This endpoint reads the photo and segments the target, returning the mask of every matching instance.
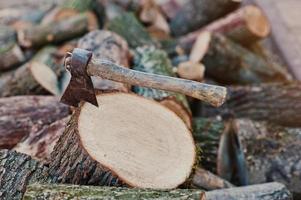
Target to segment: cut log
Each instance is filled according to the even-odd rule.
[[[10,69],[15,66],[25,61],[25,57],[22,51],[17,43],[16,36],[16,32],[8,26],[4,26],[0,25],[0,71],[2,71]]]
[[[170,26],[172,34],[176,36],[179,36],[195,30],[207,24],[216,19],[221,17],[234,10],[237,9],[240,4],[241,0],[217,0],[213,1],[209,0],[188,0],[177,13],[175,17],[171,19]]]
[[[300,106],[301,99],[301,83],[297,82],[289,82],[291,83],[268,84],[264,84],[256,86],[234,87],[229,88],[229,96],[227,102],[225,106],[222,110],[222,112],[229,112],[233,113],[236,117],[245,118],[250,118],[256,120],[265,120],[273,122],[282,125],[286,126],[299,127],[301,124],[301,104]]]
[[[292,193],[297,197],[301,195],[300,188],[301,190],[300,160],[301,140],[300,135],[301,131],[300,127],[295,129],[282,127],[271,124],[260,122],[256,122],[249,120],[238,120],[237,122],[240,128],[239,133],[240,140],[242,141],[247,160],[248,172],[250,176],[250,183],[254,184],[275,181],[285,184]]]
[[[48,183],[48,177],[47,168],[38,162],[32,159],[27,155],[8,150],[0,150],[0,199],[8,199],[21,200],[28,184],[33,183]]]
[[[134,59],[134,64],[133,69],[144,72],[157,74],[169,76],[175,76],[175,73],[173,72],[171,64],[165,52],[157,49],[153,47],[142,47],[136,49]],[[160,90],[149,88],[135,86],[134,89],[135,93],[136,93],[147,98],[153,99],[158,101],[162,104],[170,109],[174,112],[184,121],[188,128],[191,128],[191,115],[189,106],[187,100],[185,96],[181,94]]]
[[[94,5],[95,0],[84,0],[86,1],[78,0],[65,0],[63,1],[53,9],[49,12],[47,14],[43,19],[41,23],[42,24],[48,24],[53,22],[57,22],[61,20],[66,19],[70,17],[74,16],[81,12],[84,12],[92,10]]]
[[[210,191],[205,193],[205,197],[204,200],[221,200],[219,199],[228,200],[263,200],[261,199],[268,200],[292,200],[292,196],[288,189],[282,184],[277,182],[270,182],[272,183],[267,183],[263,184],[253,185],[242,187],[231,188],[227,189]]]
[[[207,190],[211,190],[227,188],[234,187],[234,185],[212,173],[211,172],[199,167],[194,171],[194,175],[192,177],[192,187],[195,188],[202,188]]]
[[[96,96],[100,107],[96,107],[88,103],[84,103],[73,115],[64,133],[53,150],[55,151],[51,155],[52,159],[50,163],[50,174],[62,183],[104,185],[118,186],[123,185],[145,188],[168,189],[176,187],[185,181],[189,176],[195,161],[195,148],[191,134],[181,119],[168,109],[154,101],[149,100],[133,94],[121,93],[105,93]],[[145,119],[142,123],[140,119]],[[170,166],[177,166],[176,168]]]
[[[69,117],[65,117],[67,118],[60,119],[48,125],[44,125],[39,131],[35,132],[31,132],[27,135],[29,136],[24,137],[22,141],[17,144],[13,149],[14,150],[18,152],[26,154],[39,161],[43,163],[48,165],[50,160],[50,155],[53,150],[54,147],[59,138],[63,133],[67,124]]]
[[[126,41],[118,35],[112,32],[103,30],[97,30],[89,33],[80,39],[78,43],[77,47],[89,50],[93,52],[93,58],[98,59],[104,58],[111,60],[117,64],[125,67],[129,67],[129,61],[128,63],[129,53],[128,46]],[[97,77],[91,77],[93,82],[94,87],[101,90],[115,90],[127,92],[130,90],[129,86],[125,84],[104,79]]]
[[[154,43],[146,30],[143,26],[138,20],[133,13],[125,13],[115,18],[111,21],[108,24],[108,29],[118,34],[124,38],[128,43],[130,48],[134,48],[145,45],[153,45]]]
[[[197,146],[202,149],[202,158],[200,162],[201,166],[221,176],[227,180],[232,182],[238,185],[246,185],[248,182],[248,178],[247,169],[245,163],[245,158],[243,152],[237,133],[237,128],[234,120],[228,120],[224,123],[220,121],[212,119],[200,118],[196,118],[193,122],[193,131],[194,137],[196,141]]]
[[[208,50],[202,62],[203,62],[206,67],[206,73],[220,82],[228,84],[252,84],[264,82],[269,82],[286,81],[292,79],[280,67],[276,67],[259,56],[246,49],[223,36],[218,34],[212,34],[211,39]]]
[[[55,199],[69,199],[73,200],[78,199],[111,199],[113,200],[118,199],[122,200],[131,199],[175,199],[198,200],[221,200],[219,199],[228,200],[259,200],[263,199],[268,200],[292,200],[291,194],[284,185],[276,182],[254,185],[244,187],[232,188],[207,192],[203,192],[202,190],[195,190],[179,189],[166,191],[162,190],[140,189],[134,188],[134,189],[110,187],[84,186],[70,185],[32,184],[27,187],[27,190],[24,196],[24,200]]]
[[[179,38],[179,43],[186,47],[184,49],[190,49],[192,45],[197,38],[199,34],[204,31],[208,31],[217,33],[221,33],[225,35],[234,41],[243,45],[248,46],[263,38],[267,37],[270,32],[270,26],[268,20],[261,9],[254,5],[250,5],[241,8],[237,10],[223,18],[221,18],[211,23],[206,26]]]
[[[18,36],[19,44],[23,47],[29,48],[32,47],[39,47],[45,45],[49,43],[56,43],[64,41],[84,34],[89,31],[97,28],[96,18],[93,13],[88,12],[85,13],[76,15],[72,17],[48,24],[32,27],[28,29],[18,31]]]
[[[54,199],[68,199],[72,200],[79,199],[108,199],[112,200],[139,199],[151,200],[158,199],[175,199],[196,200],[200,200],[203,196],[204,191],[200,190],[189,190],[185,189],[167,190],[159,190],[143,189],[133,188],[133,189],[113,187],[82,186],[72,185],[60,185],[44,184],[46,185],[38,184],[33,184],[28,186],[26,192],[24,196],[24,200],[34,200],[43,199],[47,200]]]
[[[184,62],[181,62],[177,67],[172,70],[175,71],[179,77],[186,79],[192,80],[199,81],[203,80],[205,71],[205,67],[203,64],[199,63],[191,62],[192,61],[188,61]]]
[[[33,132],[37,132],[55,121],[60,119],[69,115],[69,108],[64,105],[59,103],[56,98],[48,96],[21,96],[17,97],[1,98],[0,101],[0,148],[12,148],[25,137]]]
[[[17,95],[40,94],[50,94],[59,95],[60,93],[58,78],[64,68],[59,60],[55,56],[57,48],[51,46],[47,46],[39,51],[28,63],[26,63],[11,73],[1,86],[0,89],[0,96],[4,97]]]

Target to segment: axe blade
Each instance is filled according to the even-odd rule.
[[[92,52],[86,50],[75,48],[72,53],[66,56],[65,60],[65,64],[65,68],[69,70],[71,74],[71,78],[69,83],[60,100],[62,103],[76,107],[78,107],[81,101],[85,101],[90,103],[98,107],[98,104],[93,84],[91,77],[87,73],[87,66],[92,56]],[[66,61],[68,59],[70,59],[70,63]]]

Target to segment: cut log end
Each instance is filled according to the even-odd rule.
[[[134,95],[120,93],[116,94],[107,94],[98,96],[99,108],[89,104],[84,104],[78,118],[78,132],[83,146],[89,154],[93,158],[116,173],[122,180],[132,186],[147,188],[173,188],[184,182],[189,175],[194,162],[195,150],[191,135],[186,127],[176,115],[164,107],[153,102]],[[170,166],[178,166],[175,168]],[[146,120],[145,116],[148,116]]]
[[[269,22],[267,18],[264,14],[262,10],[256,6],[247,6],[244,10],[244,17],[246,21],[246,25],[250,28],[249,29],[252,33],[260,38],[265,38],[270,32],[270,26]]]
[[[41,86],[52,94],[58,96],[60,95],[60,91],[58,86],[59,84],[59,82],[56,74],[47,66],[45,64],[33,61],[30,65],[29,67],[32,74],[35,79]]]
[[[88,103],[83,104],[70,121],[69,126],[57,144],[53,154],[52,171],[66,182],[84,184],[93,182],[89,180],[80,181],[86,177],[91,177],[95,184],[104,185],[113,185],[110,183],[103,183],[102,180],[111,179],[102,175],[96,171],[109,171],[113,179],[117,177],[129,186],[144,188],[167,189],[174,188],[183,183],[189,176],[195,161],[195,146],[190,132],[181,119],[170,110],[156,102],[133,94],[121,93],[105,93],[96,96],[100,107],[96,107]],[[75,169],[73,174],[70,172],[61,172],[57,169],[67,160],[71,161],[67,165],[79,166],[81,169]],[[81,150],[82,159],[74,158],[75,153],[72,151],[76,148]],[[74,146],[70,144],[70,135],[75,135],[76,140],[72,139]],[[96,168],[90,169],[91,163],[96,163]],[[74,163],[73,158],[79,163]],[[76,173],[84,173],[83,176]]]
[[[200,63],[196,63],[189,61],[180,63],[177,68],[176,73],[177,73],[179,77],[186,79],[192,80],[199,81],[203,80],[205,71],[205,67],[204,65]]]

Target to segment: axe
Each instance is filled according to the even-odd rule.
[[[83,49],[75,48],[72,53],[67,53],[64,64],[66,69],[71,73],[71,79],[61,99],[61,102],[73,106],[77,107],[80,101],[86,101],[98,107],[98,105],[95,92],[92,81],[90,76],[98,76],[104,79],[145,87],[181,93],[198,99],[207,102],[213,106],[217,107],[223,104],[225,100],[227,92],[226,88],[224,87],[206,84],[194,81],[172,77],[142,72],[125,68],[116,64],[112,60],[104,59],[97,60],[92,58],[92,52]]]

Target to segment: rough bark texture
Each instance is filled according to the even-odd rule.
[[[192,187],[201,188],[208,190],[212,190],[219,189],[234,187],[234,185],[233,185],[227,181],[212,173],[211,172],[201,168],[197,168],[194,172],[194,174],[192,177]]]
[[[218,190],[207,192],[206,191],[206,195],[205,200],[221,200],[219,199],[228,200],[292,200],[292,196],[288,189],[282,184],[276,182],[272,182],[272,183],[253,185],[242,187],[231,188],[222,190]]]
[[[30,156],[13,151],[5,150],[0,150],[0,199],[6,199],[21,200],[24,193],[28,184],[33,183],[45,183],[49,182],[48,177],[47,168],[38,162],[30,158]]]
[[[129,53],[128,46],[126,41],[118,35],[112,32],[108,31],[103,31],[98,30],[89,33],[80,39],[77,47],[89,50],[93,52],[93,58],[98,59],[104,58],[112,61],[117,64],[125,67],[129,67],[129,61],[128,63]],[[125,84],[116,82],[98,77],[91,77],[93,82],[94,87],[101,90],[117,90],[126,92],[129,91],[129,86]]]
[[[134,60],[134,65],[133,69],[140,71],[168,76],[175,76],[175,74],[172,70],[172,67],[170,61],[167,56],[166,53],[161,50],[156,49],[153,47],[145,47],[141,48],[137,48],[135,53]],[[170,92],[149,88],[135,86],[134,89],[135,93],[144,96],[144,97],[154,99],[161,102],[164,105],[176,113],[186,124],[191,129],[191,115],[189,106],[186,97],[182,94]]]
[[[28,136],[26,137],[13,148],[15,151],[29,155],[33,158],[40,161],[45,164],[49,164],[50,160],[50,155],[53,150],[54,147],[59,138],[63,133],[69,119],[69,117],[68,117],[61,119],[50,124],[51,125],[46,125],[42,127],[42,129],[36,132],[30,132]]]
[[[224,122],[219,121],[215,119],[195,118],[193,122],[193,131],[194,137],[196,141],[197,146],[202,149],[202,156],[200,164],[205,168],[219,175],[225,179],[237,185],[246,185],[248,182],[248,178],[247,169],[245,163],[245,158],[243,154],[243,150],[239,141],[236,128],[235,120],[228,120]]]
[[[0,24],[0,71],[8,70],[9,69],[25,61],[25,57],[22,51],[18,45],[16,39],[16,33],[14,30],[7,26],[1,26]]]
[[[245,118],[250,118],[256,120],[265,120],[273,122],[281,125],[288,126],[297,127],[301,125],[301,104],[300,106],[301,99],[301,84],[298,82],[288,82],[290,83],[268,84],[264,84],[256,86],[234,87],[229,88],[229,96],[226,104],[222,112],[229,112],[233,113],[236,117]]]
[[[59,22],[55,22],[48,24],[31,27],[25,30],[18,31],[18,37],[20,45],[27,48],[34,47],[38,47],[50,43],[56,43],[64,41],[81,35],[93,29],[97,28],[97,24],[95,24],[95,17],[92,13],[86,12],[69,18],[60,20]]]
[[[48,74],[47,71],[43,74],[40,74],[41,78],[46,78],[52,75],[58,76],[56,78],[61,74],[64,69],[59,59],[56,58],[54,54],[57,52],[57,48],[51,46],[47,46],[39,51],[31,60],[20,67],[14,71],[7,77],[5,79],[4,83],[0,87],[0,96],[4,97],[17,95],[40,94],[47,94],[52,93],[56,94],[59,93],[58,83],[53,85],[52,90],[50,91],[43,87],[39,81],[35,78],[31,69],[33,64],[41,64],[40,68],[45,67],[53,71],[54,74]]]
[[[228,13],[236,9],[240,5],[240,1],[230,0],[217,0],[213,1],[209,0],[188,0],[177,13],[175,17],[171,21],[170,25],[173,35],[179,36],[184,34],[195,30],[202,26],[203,26],[216,19],[223,16]]]
[[[145,45],[153,45],[154,43],[144,27],[142,25],[137,19],[133,13],[125,13],[115,18],[111,21],[110,21],[108,25],[108,29],[114,32],[115,32],[124,38],[128,43],[130,48],[134,48]]]
[[[232,188],[208,192],[204,192],[201,190],[193,190],[179,189],[166,191],[162,190],[138,189],[133,189],[110,187],[81,186],[71,185],[67,185],[35,184],[29,185],[27,190],[24,196],[24,200],[45,199],[79,199],[113,199],[111,200],[120,199],[124,200],[129,199],[171,199],[200,200],[198,199],[207,200],[220,200],[218,199],[230,200],[291,200],[292,196],[285,186],[276,182],[270,183],[236,188]]]
[[[224,17],[217,20],[197,30],[187,34],[179,38],[179,43],[186,49],[190,49],[195,40],[197,39],[198,35],[204,31],[208,31],[212,32],[221,33],[232,39],[232,40],[245,46],[249,46],[257,41],[266,37],[270,32],[270,26],[268,21],[262,11],[258,7],[254,6],[245,6]]]
[[[78,120],[78,113],[74,113],[65,130],[65,131],[55,146],[53,151],[51,155],[51,159],[49,173],[53,176],[55,181],[61,183],[67,183],[85,185],[118,186],[122,186],[123,184],[112,171],[106,168],[94,160],[87,152],[82,145],[79,137],[77,128]]]
[[[208,51],[204,57],[203,62],[206,67],[206,73],[210,76],[221,82],[229,84],[251,84],[265,82],[269,82],[286,81],[290,79],[284,71],[279,67],[276,68],[275,65],[271,65],[259,56],[246,49],[223,36],[218,34],[212,34],[211,42],[210,42]]]
[[[255,184],[274,181],[280,182],[286,185],[289,190],[294,194],[294,197],[299,198],[301,197],[301,173],[300,175],[301,166],[300,162],[301,140],[300,134],[301,130],[300,128],[286,128],[262,122],[256,122],[249,120],[238,120],[239,130],[239,137],[242,142],[246,156],[249,176],[251,184]]]
[[[37,132],[55,121],[62,118],[67,116],[69,113],[69,108],[64,105],[59,103],[55,97],[45,96],[21,96],[17,97],[1,98],[0,101],[0,148],[12,148],[25,137],[29,135],[30,133]]]
[[[39,184],[33,184],[28,187],[23,200],[46,199],[71,199],[93,199],[97,200],[104,199],[109,199],[113,200],[118,199],[122,200],[131,199],[146,199],[144,200],[153,199],[177,199],[194,200],[198,200],[202,197],[204,192],[200,190],[195,190],[179,189],[167,191],[162,190],[140,189],[135,188],[133,189],[124,188],[108,187],[85,186],[67,185],[55,185],[47,184],[43,185]]]

